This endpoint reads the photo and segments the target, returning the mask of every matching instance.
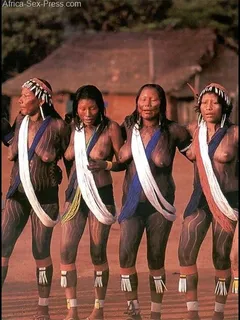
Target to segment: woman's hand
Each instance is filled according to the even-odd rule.
[[[89,160],[89,162],[88,169],[92,172],[96,172],[101,170],[105,170],[107,166],[107,162],[103,160],[91,160],[93,159]]]

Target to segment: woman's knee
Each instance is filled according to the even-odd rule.
[[[154,270],[160,269],[164,266],[165,254],[165,249],[161,248],[157,246],[153,247],[155,248],[148,249],[147,259],[148,261],[148,265],[149,269]]]
[[[134,266],[136,262],[136,258],[137,252],[135,252],[135,250],[128,248],[125,247],[120,245],[119,253],[119,257],[120,267],[123,268],[128,268]]]
[[[45,246],[41,244],[37,245],[33,245],[32,250],[32,252],[34,259],[39,260],[45,259],[46,258],[50,256],[50,246]]]
[[[2,250],[2,256],[5,257],[10,257],[12,253],[16,242],[17,236],[18,235],[14,236],[14,232],[5,232],[5,230],[2,230],[2,246],[1,244]]]
[[[90,251],[92,262],[95,265],[99,265],[103,264],[107,261],[106,246],[104,245],[91,245],[90,247]]]
[[[178,249],[178,259],[181,266],[186,266],[193,265],[195,264],[197,259],[197,255],[194,254],[190,252],[189,248],[184,248],[184,245],[180,242]]]
[[[63,245],[61,245],[60,255],[61,259],[61,263],[66,264],[71,264],[75,262],[77,254],[77,246],[75,244],[71,243],[67,243]]]
[[[213,255],[213,260],[214,268],[218,270],[223,270],[227,269],[231,267],[230,254],[226,255],[219,253],[220,252],[215,252]]]
[[[6,242],[2,241],[2,254],[1,252],[2,257],[7,257],[8,259],[11,255],[13,251],[14,245],[12,245]]]

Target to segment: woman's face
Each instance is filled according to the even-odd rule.
[[[138,99],[137,104],[138,111],[140,115],[143,119],[150,120],[154,119],[159,117],[160,108],[160,104],[161,102],[157,91],[153,88],[145,87],[142,91]]]
[[[80,99],[78,103],[77,112],[80,119],[84,124],[86,126],[92,126],[95,122],[97,118],[99,113],[99,109],[95,101],[96,100],[88,99]]]
[[[221,122],[222,114],[222,106],[219,104],[217,95],[213,93],[207,93],[203,95],[200,107],[200,111],[204,120],[208,123],[215,123],[213,124],[219,123]]]
[[[27,88],[23,88],[21,92],[21,95],[19,99],[20,109],[21,114],[25,116],[26,115],[32,116],[40,112],[39,105],[40,105],[40,101],[35,95],[32,91]]]

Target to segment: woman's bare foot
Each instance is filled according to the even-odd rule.
[[[224,320],[224,313],[222,312],[214,312],[212,319],[213,320]]]
[[[70,308],[68,311],[67,316],[63,319],[66,320],[80,320],[79,316],[78,318],[78,313],[76,308]]]
[[[86,319],[89,320],[102,320],[104,319],[104,315],[103,308],[99,308],[99,309],[94,308],[92,312],[88,318]]]

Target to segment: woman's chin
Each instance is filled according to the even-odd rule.
[[[84,126],[93,126],[94,124],[94,122],[92,121],[84,121],[83,124],[84,122]]]

